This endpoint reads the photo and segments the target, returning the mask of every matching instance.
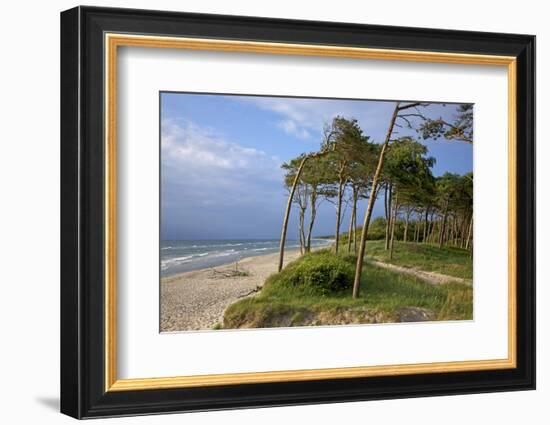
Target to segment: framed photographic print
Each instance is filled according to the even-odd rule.
[[[61,367],[61,412],[79,418],[530,389],[535,388],[535,329],[534,36],[88,7],[78,7],[61,13],[61,184],[62,196]]]

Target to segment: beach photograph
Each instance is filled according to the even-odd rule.
[[[174,92],[160,92],[160,250],[159,254],[160,332],[213,331],[241,329],[473,320],[473,246],[474,225],[473,202],[473,139],[474,105],[410,100],[347,99]]]

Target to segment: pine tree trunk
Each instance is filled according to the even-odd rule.
[[[459,246],[460,236],[460,227],[459,220],[457,216],[455,216],[454,223],[454,246]]]
[[[300,208],[299,217],[299,226],[300,248],[300,252],[302,256],[305,252],[305,244],[306,246],[305,233],[304,225],[305,217],[305,210],[304,208]]]
[[[447,218],[448,208],[449,201],[447,199],[445,206],[444,212],[441,224],[439,242],[439,247],[442,248],[444,244],[445,240],[446,222]]]
[[[427,207],[426,210],[425,215],[425,219],[423,233],[423,243],[427,243],[428,231],[429,223],[428,219],[429,211],[429,207]]]
[[[355,276],[353,290],[353,298],[357,298],[359,291],[363,266],[366,238],[374,205],[379,178],[383,167],[385,153],[391,137],[399,110],[399,103],[396,103],[390,122],[384,142],[381,149],[376,170],[373,177],[371,193],[364,219],[356,266]]]
[[[389,250],[390,240],[391,216],[392,195],[393,191],[393,186],[390,182],[386,185],[385,200],[385,214],[386,218],[385,241],[385,250]]]
[[[394,246],[395,228],[396,223],[397,219],[397,214],[399,208],[397,190],[395,193],[395,202],[392,220],[391,227],[390,248],[390,260],[393,259]]]
[[[344,184],[344,180],[341,173],[340,175],[338,191],[337,207],[336,218],[336,226],[335,239],[336,237],[335,246],[335,253],[337,254],[339,250],[340,223],[341,221],[341,211],[343,191]]]
[[[279,258],[278,269],[279,273],[282,269],[284,260],[284,251],[286,240],[286,236],[288,224],[288,221],[291,209],[292,202],[297,185],[298,182],[305,164],[309,158],[307,155],[301,162],[296,174],[287,202],[287,206],[285,212],[281,234],[280,245]]]
[[[448,239],[454,247],[455,241],[455,233],[456,219],[453,215],[451,219],[451,224],[449,229],[448,232],[449,237],[448,235],[447,241]]]
[[[473,212],[470,219],[470,222],[468,228],[468,234],[467,236],[465,248],[468,249],[470,248],[472,235],[473,225]]]
[[[351,252],[352,237],[353,223],[353,209],[350,216],[349,227],[348,226],[347,242],[347,251],[348,253]]]
[[[354,217],[353,231],[354,237],[353,243],[354,245],[354,253],[357,253],[357,236],[358,238],[357,231],[357,207],[356,210]]]
[[[436,227],[436,221],[434,220],[433,213],[432,215],[429,224],[428,243],[433,243],[435,239]]]
[[[410,208],[409,208],[406,214],[406,218],[404,230],[403,241],[406,242],[407,242],[408,233],[410,214]]]
[[[316,216],[316,203],[317,193],[316,189],[311,188],[313,189],[310,195],[310,218],[307,236],[306,247],[306,252],[310,253],[311,249],[311,243],[312,231],[314,224]]]
[[[352,188],[353,192],[353,201],[349,227],[348,234],[348,252],[351,252],[352,237],[352,233],[354,229],[354,223],[356,212],[357,203],[358,191],[356,187],[355,186]]]
[[[461,225],[460,236],[461,240],[460,242],[460,246],[463,250],[465,248],[466,240],[466,232],[467,220],[467,216],[464,212],[462,219],[462,223]]]

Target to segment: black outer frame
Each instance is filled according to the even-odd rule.
[[[61,412],[76,418],[82,418],[285,405],[290,405],[535,389],[535,40],[535,36],[336,23],[109,8],[78,7],[61,13]],[[104,32],[112,32],[377,48],[515,56],[517,60],[517,336],[517,368],[508,370],[422,374],[402,376],[338,379],[298,382],[252,384],[180,389],[110,392],[104,392],[104,159],[103,134],[104,90]]]

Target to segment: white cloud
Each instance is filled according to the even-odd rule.
[[[265,152],[253,148],[245,147],[235,143],[228,142],[213,129],[200,127],[189,121],[178,123],[172,120],[165,120],[162,124],[161,146],[162,146],[163,161],[176,165],[194,169],[207,167],[208,169],[231,170],[245,169],[256,166],[259,161],[264,161],[266,156]]]
[[[262,97],[243,98],[257,105],[262,109],[274,112],[283,119],[277,123],[277,127],[289,134],[302,139],[309,138],[312,134],[320,134],[324,122],[332,119],[331,113],[325,110],[319,100],[288,98]]]
[[[300,139],[309,139],[311,136],[309,131],[295,122],[294,120],[290,119],[286,119],[278,122],[277,127],[281,129],[286,133]]]
[[[336,99],[280,97],[256,96],[246,96],[244,97],[235,97],[236,101],[249,103],[265,111],[269,111],[276,114],[280,118],[275,124],[277,128],[298,139],[317,144],[321,141],[323,126],[331,122],[334,117],[339,116],[349,119],[355,118],[366,135],[370,136],[372,140],[379,143],[383,141],[395,105],[395,101]],[[452,119],[455,109],[451,107],[442,110],[440,104],[434,103],[423,110],[424,114],[436,118],[442,114],[448,119]],[[395,134],[417,136],[416,132],[405,127],[395,129]]]
[[[252,103],[264,110],[273,112],[282,118],[275,125],[282,131],[299,139],[314,142],[320,142],[323,126],[331,122],[334,117],[341,116],[349,119],[356,118],[365,132],[376,140],[381,138],[391,114],[393,102],[386,103],[363,101],[322,99],[310,98],[248,97],[243,97],[238,100]]]
[[[223,207],[246,204],[253,205],[264,196],[280,197],[283,192],[283,171],[280,167],[282,161],[277,157],[270,156],[261,150],[244,146],[229,141],[215,129],[202,127],[190,121],[163,120],[162,124],[161,143],[161,151],[163,206],[169,208],[188,208],[188,205],[201,206],[216,205]]]

